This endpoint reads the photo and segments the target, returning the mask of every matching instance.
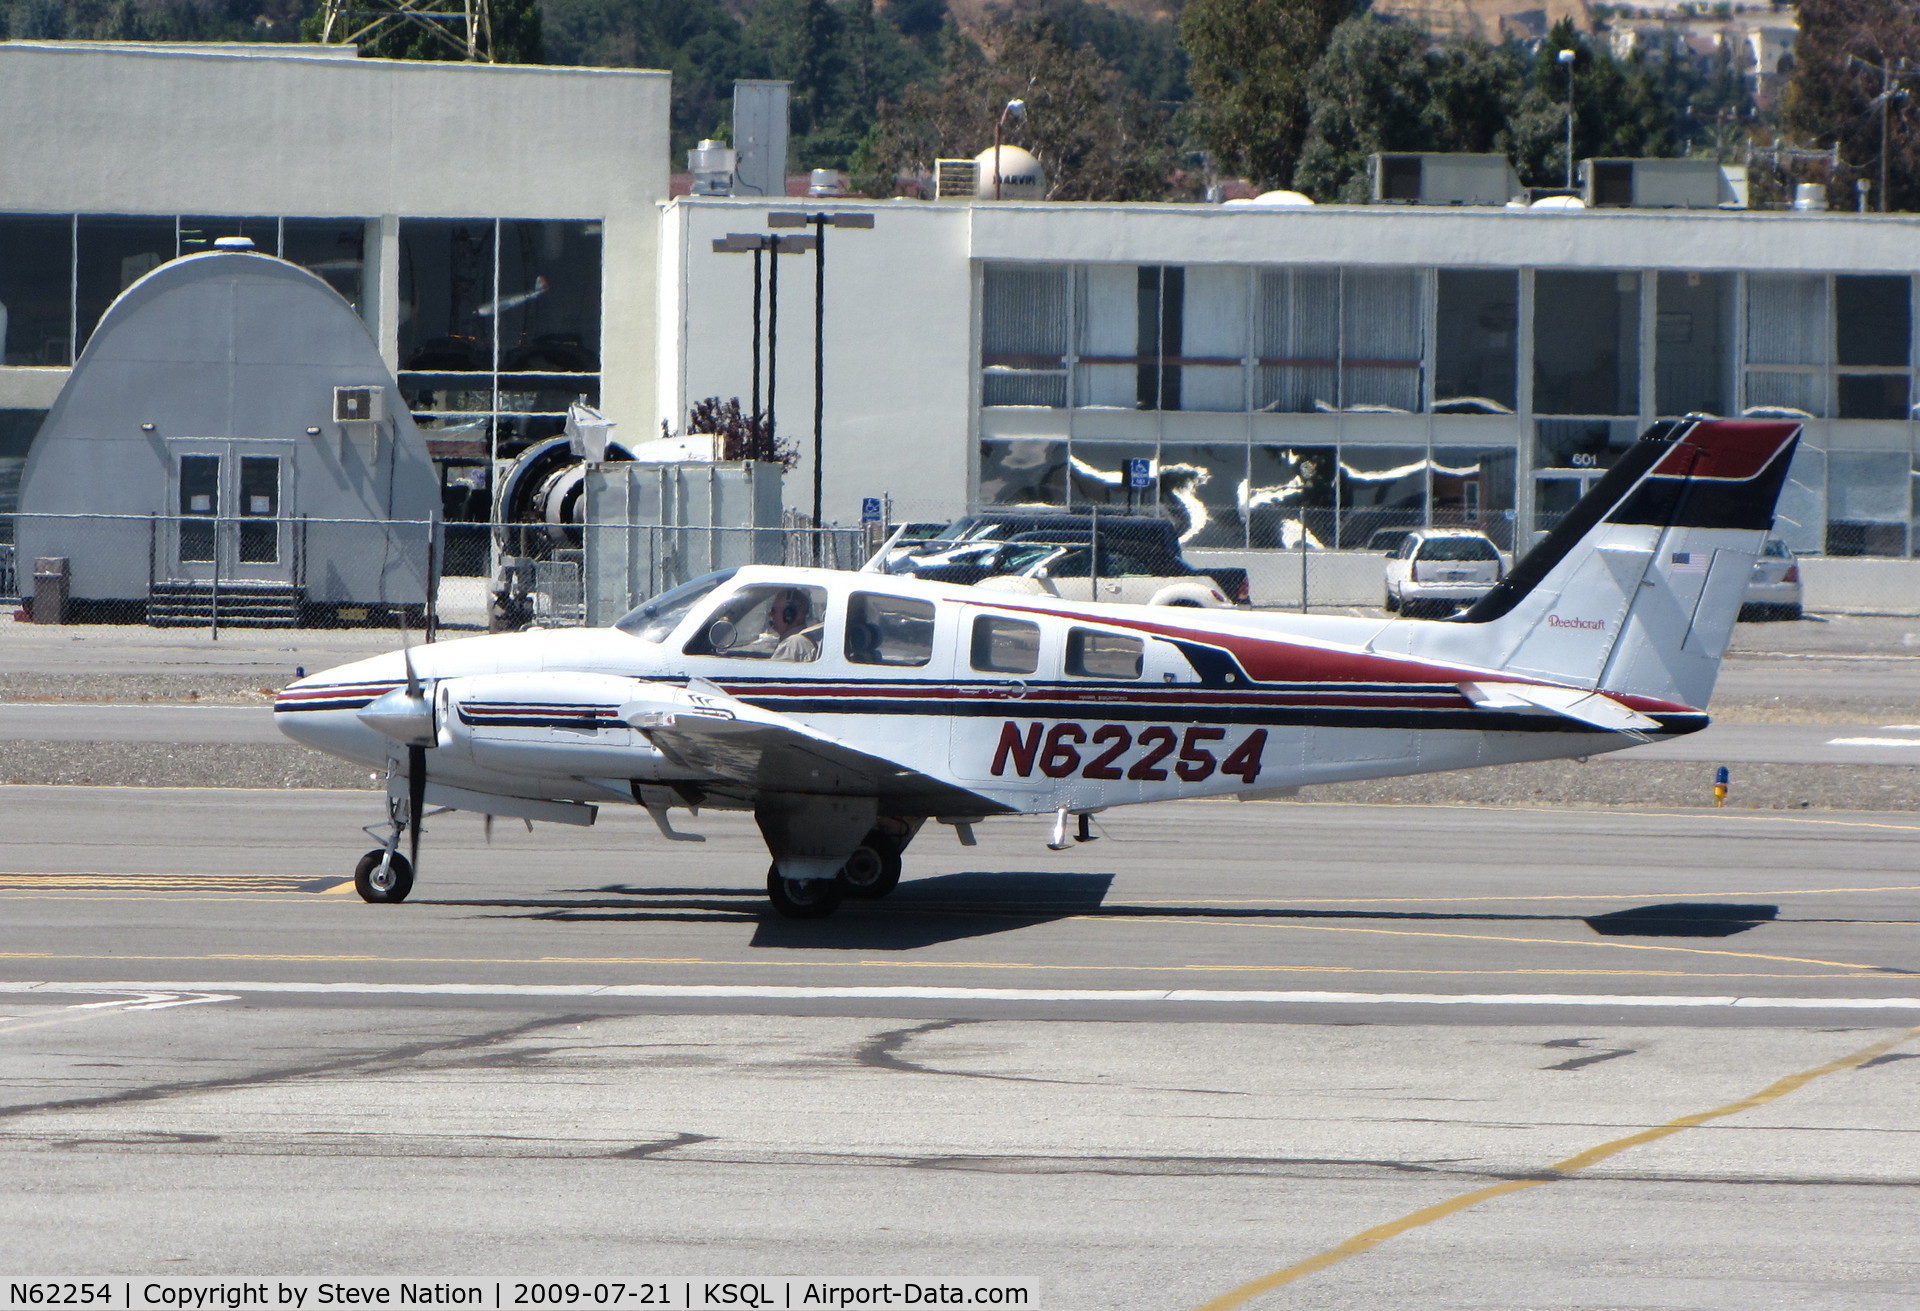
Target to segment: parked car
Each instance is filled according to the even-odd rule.
[[[1755,563],[1754,570],[1739,615],[1740,620],[1797,620],[1803,615],[1803,589],[1796,559],[1784,542],[1778,539],[1768,539]]]
[[[940,533],[945,526],[945,522],[913,521],[898,525],[863,567],[867,572],[894,572],[891,566]]]
[[[1365,549],[1383,554],[1392,554],[1415,529],[1409,528],[1383,528],[1374,532],[1369,539]]]
[[[886,571],[945,581],[976,581],[970,578],[945,577],[942,572],[950,566],[968,566],[983,559],[983,545],[1013,541],[1089,542],[1097,531],[1102,546],[1125,552],[1146,567],[1152,576],[1187,577],[1197,573],[1213,580],[1231,601],[1245,603],[1250,596],[1248,576],[1243,568],[1212,566],[1197,569],[1184,560],[1177,528],[1170,520],[1142,515],[1045,513],[989,511],[956,520],[937,536],[888,564]]]
[[[1505,576],[1506,564],[1494,543],[1483,532],[1455,529],[1421,529],[1412,531],[1391,554],[1385,568],[1385,609],[1412,617],[1422,613],[1444,615],[1483,596]]]
[[[1211,576],[1183,564],[1168,565],[1165,561],[1152,561],[1123,548],[1064,545],[1030,542],[1010,545],[1000,562],[1008,571],[975,584],[979,588],[1059,597],[1068,600],[1215,608],[1228,608],[1234,603]]]

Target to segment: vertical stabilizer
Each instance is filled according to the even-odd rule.
[[[1705,707],[1766,534],[1801,430],[1794,421],[1696,420],[1657,425],[1632,447],[1549,535],[1516,565],[1509,577],[1453,622],[1393,624],[1376,647],[1400,646],[1421,657],[1471,662],[1530,678]]]

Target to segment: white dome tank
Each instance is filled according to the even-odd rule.
[[[998,199],[1005,200],[1039,201],[1045,198],[1046,186],[1042,166],[1035,156],[1023,148],[1003,144],[999,149],[1000,188]],[[978,167],[975,190],[976,200],[995,200],[995,149],[990,147],[974,158]]]

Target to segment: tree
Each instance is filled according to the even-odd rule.
[[[1024,99],[1027,109],[1025,122],[1011,126],[1003,140],[1033,152],[1045,169],[1050,200],[1144,200],[1165,198],[1173,154],[1166,138],[1166,118],[1144,100],[1095,51],[1063,45],[1044,16],[1016,23],[1000,32],[992,56],[969,43],[955,42],[943,78],[936,87],[910,86],[897,104],[884,104],[874,132],[863,145],[854,165],[856,178],[884,195],[893,176],[922,169],[938,157],[971,157],[992,144],[995,124],[1009,99]]]
[[[1869,178],[1878,188],[1884,120],[1887,170],[1885,203],[1890,210],[1920,210],[1920,116],[1913,99],[1920,94],[1920,72],[1891,79],[1895,95],[1886,102],[1884,118],[1880,98],[1886,86],[1880,73],[1861,66],[1855,60],[1883,68],[1920,63],[1920,12],[1910,0],[1801,0],[1794,70],[1788,87],[1786,116],[1789,126],[1816,145],[1837,142],[1848,172],[1833,180],[1833,204],[1847,204],[1853,178]]]
[[[1370,198],[1364,161],[1372,153],[1437,150],[1450,147],[1435,120],[1426,34],[1412,27],[1364,17],[1346,20],[1335,31],[1307,81],[1309,129],[1294,179],[1295,185],[1320,200],[1359,203]]]
[[[1274,187],[1290,183],[1308,127],[1307,76],[1325,49],[1335,27],[1358,10],[1357,0],[1189,0],[1180,16],[1180,39],[1191,61],[1190,78],[1194,94],[1191,116],[1196,133],[1224,170],[1236,172],[1260,184]]]

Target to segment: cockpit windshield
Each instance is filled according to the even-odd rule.
[[[734,568],[705,575],[662,593],[637,607],[615,623],[614,627],[643,641],[660,642],[669,636],[691,609],[712,591],[729,581],[738,571]]]

